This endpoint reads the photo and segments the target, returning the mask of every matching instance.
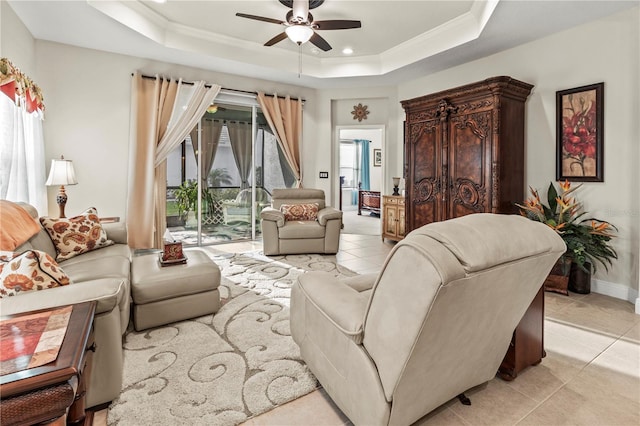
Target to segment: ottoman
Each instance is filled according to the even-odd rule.
[[[185,264],[166,266],[160,266],[158,253],[133,257],[131,269],[131,291],[133,302],[133,319],[134,327],[138,331],[153,327],[217,312],[220,307],[220,297],[218,287],[220,283],[220,271],[217,265],[204,253],[198,250],[184,250],[187,260]]]

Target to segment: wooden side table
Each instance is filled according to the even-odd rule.
[[[503,380],[510,381],[515,379],[520,371],[529,366],[539,364],[546,355],[544,348],[544,284],[538,292],[513,333],[512,340],[505,356],[498,370],[498,374]]]
[[[47,424],[57,425],[82,423],[85,416],[85,393],[90,376],[92,355],[95,350],[93,335],[93,323],[96,301],[73,305],[66,332],[57,357],[54,361],[44,365],[0,376],[0,422],[3,426],[16,425]],[[1,317],[5,319],[13,318],[44,311],[36,311],[23,314]]]

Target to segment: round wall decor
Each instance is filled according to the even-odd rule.
[[[359,104],[354,106],[354,110],[350,113],[353,115],[353,119],[355,120],[357,119],[360,123],[363,119],[367,119],[367,115],[371,112],[367,110],[367,105],[363,106],[360,102]]]

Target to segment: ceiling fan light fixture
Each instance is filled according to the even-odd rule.
[[[310,40],[314,33],[313,29],[311,27],[304,25],[294,25],[286,27],[285,31],[290,40],[298,44],[303,44]]]

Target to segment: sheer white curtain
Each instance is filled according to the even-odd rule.
[[[27,202],[35,207],[41,215],[46,215],[48,211],[47,192],[45,184],[46,178],[45,172],[44,143],[42,125],[42,115],[41,111],[27,112],[25,102],[16,103],[6,95],[0,95],[0,199],[15,201]]]
[[[129,245],[134,248],[160,248],[166,227],[166,157],[175,147],[183,141],[199,120],[218,94],[221,87],[217,84],[207,88],[203,81],[188,84],[165,79],[158,76],[154,79],[145,79],[137,71],[132,78],[132,97],[130,173],[127,218]]]

